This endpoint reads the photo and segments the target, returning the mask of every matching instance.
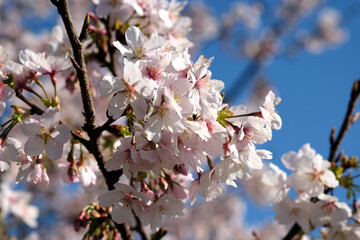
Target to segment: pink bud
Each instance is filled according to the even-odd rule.
[[[177,164],[176,166],[175,164],[174,170],[179,173],[186,176],[188,175],[188,172],[184,164]]]
[[[78,176],[77,168],[76,168],[75,164],[71,164],[69,165],[68,174],[69,179],[71,182],[75,182]]]

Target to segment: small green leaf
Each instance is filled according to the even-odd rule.
[[[228,106],[225,107],[221,110],[218,112],[218,117],[217,121],[224,127],[227,127],[229,125],[227,121],[225,120],[228,118],[232,116],[233,116],[234,113],[232,111],[228,110]]]

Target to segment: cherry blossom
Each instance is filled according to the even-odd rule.
[[[325,187],[329,187],[333,188],[339,185],[339,183],[335,176],[333,172],[329,170],[330,166],[330,162],[323,159],[321,155],[315,153],[315,152],[310,146],[310,144],[305,144],[299,151],[298,153],[291,152],[287,154],[283,155],[282,160],[285,166],[292,170],[295,170],[295,172],[289,176],[288,180],[289,186],[301,192],[305,192],[311,196],[316,197],[324,191]]]
[[[309,202],[303,201],[295,202],[291,199],[287,197],[286,196],[283,200],[278,203],[274,208],[274,210],[278,210],[277,211],[275,218],[279,223],[284,224],[290,224],[295,222],[299,224],[305,233],[308,233],[311,229],[310,220],[313,207],[313,204]]]
[[[41,164],[41,155],[34,161],[30,156],[26,155],[22,152],[20,152],[17,160],[20,164],[19,171],[17,175],[16,180],[17,183],[21,181],[30,182],[34,184],[44,185],[48,185],[49,183],[49,178],[46,172],[46,168]]]
[[[270,186],[270,188],[267,192],[267,196],[269,197],[271,203],[277,203],[282,200],[282,198],[286,195],[289,190],[289,189],[286,183],[287,177],[286,173],[281,170],[280,168],[275,165],[271,163],[269,165],[270,169],[263,174],[261,178],[262,183],[266,184],[266,185]]]
[[[5,74],[1,69],[5,63],[5,67],[8,59],[8,58],[7,54],[4,48],[0,45],[0,82],[1,80],[0,87],[0,118],[3,114],[6,106],[6,102],[9,101],[13,100],[14,96],[15,96],[15,92],[13,89],[6,85],[4,85],[3,80],[5,80],[8,78]]]
[[[91,168],[84,164],[83,164],[78,167],[78,175],[77,175],[81,184],[85,187],[87,187],[91,185],[91,184],[94,185],[96,184],[97,177],[96,175]]]
[[[122,21],[126,21],[130,16],[134,10],[135,10],[137,14],[141,16],[144,14],[143,10],[139,5],[136,0],[93,0],[93,2],[97,5],[96,10],[96,14],[101,17],[105,17],[109,15],[120,16],[120,17]]]
[[[14,160],[18,155],[21,148],[21,143],[18,139],[10,137],[6,139],[6,141],[1,145],[0,152],[0,170],[1,172],[6,171],[10,169],[10,162]]]
[[[327,237],[326,240],[338,240],[359,239],[360,237],[360,229],[358,226],[358,225],[346,222],[340,222],[342,223],[336,225],[330,229],[331,230],[327,233]]]
[[[280,117],[277,113],[275,109],[275,106],[279,104],[281,102],[281,98],[277,97],[275,99],[275,95],[271,90],[266,97],[264,102],[263,107],[260,107],[262,116],[266,121],[266,122],[270,124],[271,128],[278,130],[281,128],[282,124],[281,118]]]
[[[159,199],[149,207],[146,210],[143,216],[143,220],[145,224],[146,225],[150,224],[151,229],[155,232],[159,229],[162,224],[162,215],[164,215],[168,217],[172,217],[181,216],[184,214],[184,209],[185,207],[183,203],[179,200],[172,196],[172,195],[167,194],[162,196]]]
[[[130,104],[134,111],[136,116],[139,120],[143,119],[148,111],[148,105],[146,99],[151,98],[152,92],[156,86],[155,82],[148,80],[143,78],[138,66],[134,63],[130,62],[125,59],[124,62],[124,78],[122,79],[115,77],[105,76],[100,84],[100,92],[105,96],[115,93],[114,97],[109,101],[108,115],[115,119],[119,118],[123,113],[126,107]]]
[[[4,183],[0,183],[0,197],[1,201],[0,202],[2,208],[1,215],[3,219],[10,213],[16,217],[20,219],[31,228],[36,228],[38,224],[37,219],[39,215],[39,210],[36,206],[29,204],[32,197],[30,193],[23,191],[13,191],[8,184]]]
[[[133,210],[138,217],[143,217],[144,206],[150,204],[150,200],[146,194],[137,191],[133,188],[125,184],[119,183],[115,183],[115,190],[112,190],[99,196],[99,204],[102,206],[113,206],[111,213],[112,213],[112,219],[116,222],[120,224],[128,221],[132,219],[134,222],[133,214]]]
[[[211,35],[217,33],[220,21],[203,12],[192,19],[180,14],[187,2],[174,0],[94,0],[89,3],[79,0],[74,5],[88,4],[96,13],[87,12],[81,33],[81,55],[72,44],[74,59],[83,58],[85,62],[73,61],[74,69],[66,53],[72,51],[60,26],[55,27],[52,34],[44,33],[53,53],[37,52],[46,45],[43,36],[19,53],[20,64],[8,60],[4,48],[0,45],[0,116],[4,111],[7,102],[16,98],[10,120],[1,126],[0,170],[5,172],[1,174],[0,203],[2,219],[11,214],[33,228],[37,226],[38,208],[29,204],[31,194],[12,191],[7,181],[13,177],[18,182],[37,184],[28,189],[41,192],[40,198],[50,195],[54,197],[53,207],[64,211],[65,217],[78,215],[75,226],[77,232],[83,227],[87,238],[117,238],[125,225],[147,237],[143,225],[148,227],[157,239],[158,230],[173,218],[183,216],[188,205],[206,201],[207,213],[198,214],[190,207],[187,219],[187,238],[252,239],[277,239],[286,234],[286,227],[275,224],[267,229],[258,226],[234,227],[234,221],[243,224],[244,208],[240,198],[225,198],[226,186],[245,185],[245,189],[253,186],[267,202],[275,205],[277,223],[285,225],[297,223],[306,234],[317,227],[323,227],[327,233],[327,239],[358,239],[359,228],[347,221],[352,219],[351,209],[336,197],[323,194],[329,189],[353,184],[350,174],[345,176],[351,164],[341,165],[347,157],[332,165],[306,143],[299,151],[283,155],[282,162],[292,172],[289,176],[272,162],[268,169],[262,159],[280,158],[260,145],[272,140],[272,129],[279,130],[282,126],[282,121],[276,109],[281,100],[271,91],[257,104],[230,106],[223,102],[224,81],[213,79],[210,65],[215,58],[202,55],[193,63],[191,53],[195,52],[187,35],[192,29],[191,22],[204,26]],[[262,29],[266,33],[256,38],[257,33],[241,42],[245,53],[252,57],[252,63],[260,67],[268,55],[273,54],[278,43],[276,34],[281,35],[282,24],[277,25],[281,31],[259,27],[264,6],[259,3],[249,4],[239,3],[225,16],[220,34],[227,35],[236,22],[240,22],[248,29]],[[316,30],[319,35],[306,35],[302,44],[333,44],[344,40],[345,32],[339,28],[340,15],[329,10],[321,14]],[[296,21],[301,15],[317,6],[320,2],[286,0],[280,7],[275,20],[286,23],[292,9]],[[85,190],[82,196],[68,196],[61,191],[64,186],[55,182],[59,174],[66,183],[80,182]],[[49,87],[43,75],[49,75],[53,84],[55,97],[48,93]],[[93,154],[95,160],[83,162],[85,153]],[[76,13],[74,27],[79,28],[81,15]],[[177,234],[171,233],[167,237],[180,236],[185,228],[179,228]],[[70,226],[66,225],[54,228],[62,233]],[[61,159],[56,168],[51,160]],[[66,118],[60,116],[60,103]],[[349,177],[351,184],[344,181],[343,176]],[[58,9],[61,2],[52,1]],[[201,16],[211,20],[210,26]],[[66,234],[67,239],[78,238]],[[64,22],[69,35],[69,26]],[[73,212],[82,209],[81,214]],[[28,187],[22,183],[18,187]]]
[[[26,135],[30,138],[26,141],[24,148],[25,153],[31,156],[37,156],[45,150],[47,157],[53,160],[59,159],[62,155],[63,149],[63,145],[69,140],[71,136],[70,129],[66,126],[62,124],[58,125],[60,120],[60,111],[56,108],[48,108],[40,118],[40,120],[38,120],[31,118],[24,119],[21,125],[21,129],[25,135]]]
[[[20,62],[29,68],[34,70],[42,74],[48,74],[52,76],[56,75],[56,73],[63,71],[71,67],[71,63],[67,56],[63,57],[55,57],[50,55],[50,56],[45,57],[45,53],[36,53],[28,49],[27,49],[23,51],[20,51],[19,56]]]
[[[315,203],[312,221],[315,225],[324,225],[329,223],[332,227],[348,219],[352,215],[352,211],[351,210],[347,204],[343,202],[339,202],[337,197],[332,196],[323,194],[322,194],[318,196],[319,200],[319,201]]]
[[[143,34],[140,29],[134,26],[130,26],[126,31],[125,35],[127,46],[124,45],[118,41],[114,42],[114,46],[119,50],[123,56],[129,59],[137,58],[139,59],[147,55],[156,53],[165,43],[165,38],[161,37],[156,34],[151,35],[150,39],[147,39]]]

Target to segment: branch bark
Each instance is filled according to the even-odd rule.
[[[345,116],[339,133],[335,141],[330,141],[331,145],[330,148],[330,152],[328,160],[331,162],[335,162],[335,160],[337,153],[342,141],[344,138],[347,131],[348,131],[352,124],[352,118],[356,104],[360,95],[360,80],[358,80],[354,82],[353,87],[351,92],[351,96],[350,100],[348,104],[347,111]],[[334,136],[334,133],[330,134]]]
[[[73,61],[73,64],[76,70],[79,81],[85,118],[86,122],[85,125],[87,129],[94,129],[97,127],[94,108],[93,99],[92,99],[85,61],[82,48],[82,44],[77,36],[72,20],[69,9],[68,0],[60,0],[56,1],[54,0],[50,0],[57,8],[58,12],[62,19],[73,51],[74,57],[76,64]]]
[[[96,120],[95,111],[89,83],[81,41],[80,41],[73,25],[72,19],[70,14],[68,0],[50,0],[57,8],[58,12],[62,19],[70,42],[72,47],[74,57],[71,60],[75,69],[76,70],[80,86],[80,87],[85,119],[83,130],[89,135],[89,140],[84,141],[86,147],[91,154],[93,154],[104,177],[109,190],[115,189],[114,185],[119,179],[123,172],[122,169],[116,171],[108,172],[107,171],[104,166],[104,159],[100,147],[100,137],[103,130],[113,120],[110,120],[101,127],[98,127]],[[133,240],[129,226],[126,224],[116,224],[119,230],[123,239]],[[73,136],[77,137],[73,132]]]

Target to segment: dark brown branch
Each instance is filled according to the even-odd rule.
[[[331,162],[335,162],[336,155],[343,139],[346,133],[349,129],[353,122],[352,123],[352,118],[354,110],[360,95],[360,80],[354,82],[351,94],[351,97],[349,101],[346,114],[339,133],[336,139],[331,141],[330,152],[328,160]],[[330,135],[334,135],[333,132],[335,130],[332,130],[332,134]]]
[[[151,239],[152,240],[159,240],[167,234],[168,230],[166,227],[163,227],[159,229],[156,233],[152,234]]]
[[[142,240],[150,240],[150,236],[147,234],[140,220],[135,214],[134,212],[134,216],[136,220],[136,227],[133,229],[138,232],[141,237]]]
[[[296,235],[300,233],[301,229],[301,228],[296,222],[291,228],[288,233],[283,239],[284,240],[290,240]]]
[[[116,226],[119,230],[121,234],[122,239],[125,240],[133,240],[133,237],[132,237],[129,225],[126,223],[122,224],[116,224]]]
[[[115,189],[114,185],[119,179],[123,172],[122,169],[116,171],[108,172],[107,171],[104,166],[104,159],[100,147],[100,136],[104,128],[97,126],[93,101],[91,94],[89,81],[88,79],[85,61],[82,48],[82,44],[77,35],[73,25],[67,0],[50,0],[56,7],[62,19],[73,50],[74,58],[71,58],[73,65],[76,70],[80,86],[82,100],[85,118],[85,123],[82,129],[89,135],[89,140],[83,140],[85,146],[88,150],[93,155],[97,162],[98,166],[104,177],[109,190]],[[133,240],[128,224],[118,224],[117,226],[124,240]],[[109,120],[105,125],[109,124],[110,126],[112,120]],[[74,138],[78,138],[78,136],[73,133]]]
[[[100,134],[104,131],[107,130],[110,125],[114,122],[115,122],[115,120],[111,118],[109,118],[104,124],[99,127],[98,127],[94,130],[97,131],[98,134]]]
[[[92,153],[97,161],[99,167],[105,178],[109,190],[114,189],[114,185],[119,179],[122,174],[122,170],[114,171],[110,173],[105,170],[104,163],[104,159],[101,152],[99,139],[102,131],[114,121],[110,119],[101,127],[97,126],[93,101],[91,95],[90,86],[87,74],[86,66],[83,54],[82,45],[78,38],[72,22],[69,10],[68,1],[66,0],[61,0],[57,1],[53,0],[51,2],[56,6],[62,19],[73,50],[74,57],[70,58],[76,71],[79,80],[83,105],[85,118],[85,123],[83,127],[84,131],[89,135],[89,141],[82,140],[89,152]],[[76,139],[79,139],[78,136],[73,134]]]
[[[107,65],[113,76],[117,76],[116,68],[116,64],[115,54],[116,50],[114,46],[113,47],[112,38],[111,19],[110,20],[111,16],[109,15],[106,21],[104,22],[106,26],[107,40],[108,49],[110,60],[110,61]]]
[[[16,96],[30,107],[31,107],[30,111],[32,115],[33,114],[41,115],[45,112],[43,110],[38,107],[22,95],[22,94],[19,90],[15,90]]]
[[[334,163],[337,152],[346,133],[349,129],[353,122],[352,119],[353,113],[357,102],[360,95],[360,80],[358,80],[354,82],[353,87],[351,92],[351,96],[349,101],[346,114],[344,119],[339,133],[336,139],[334,138],[335,132],[334,127],[331,131],[330,138],[330,154],[328,160],[329,161]],[[284,240],[290,240],[296,235],[300,233],[301,229],[301,228],[296,222],[291,228],[288,233],[283,239]],[[331,189],[327,189],[323,192],[327,193],[332,190]]]
[[[89,140],[87,140],[80,135],[77,131],[78,130],[73,130],[72,132],[71,130],[72,137],[76,140],[77,140],[87,148],[88,148],[89,144]]]
[[[54,0],[50,0],[57,8],[60,15],[62,19],[70,42],[73,50],[74,58],[73,64],[76,70],[79,81],[81,92],[82,100],[86,122],[85,125],[87,129],[92,129],[96,128],[96,121],[93,101],[91,95],[89,80],[88,79],[86,66],[82,48],[82,44],[77,36],[75,29],[73,25],[71,17],[67,0],[60,0],[56,1]]]

